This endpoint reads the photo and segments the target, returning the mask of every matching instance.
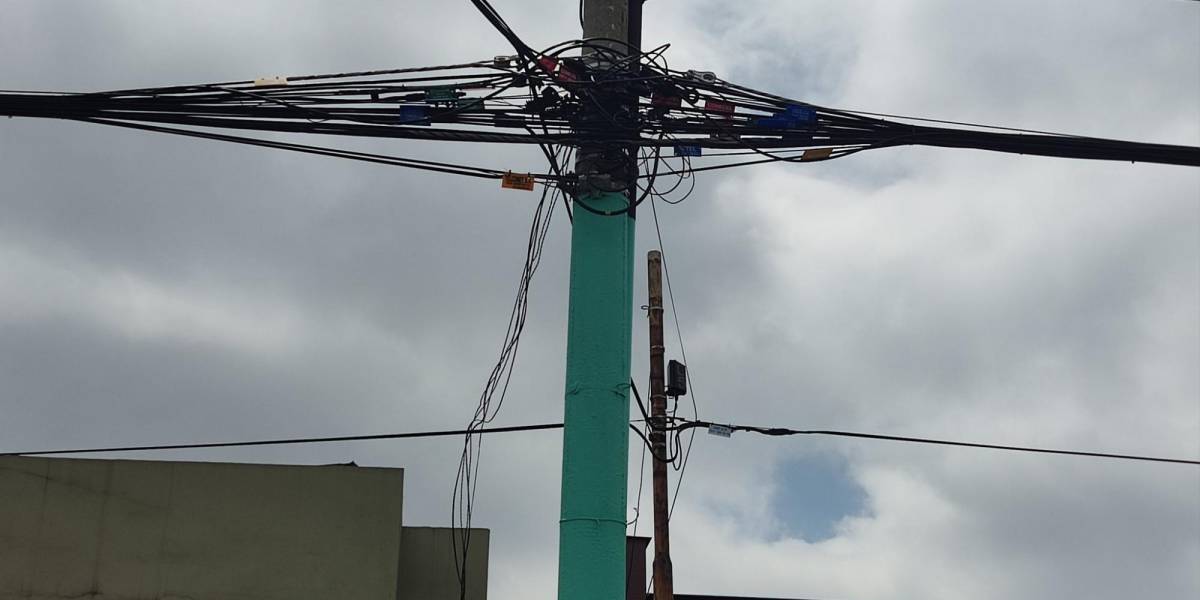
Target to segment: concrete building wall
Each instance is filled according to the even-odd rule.
[[[403,470],[333,466],[311,467],[136,461],[113,461],[0,457],[0,600],[54,600],[89,598],[104,600],[298,600],[310,599],[381,600],[394,598],[401,581]],[[457,597],[457,580],[452,578],[454,596],[445,596],[445,583],[435,597]],[[406,552],[421,554],[420,548],[405,544]],[[428,566],[431,576],[444,570]],[[483,562],[486,579],[486,544]]]
[[[403,531],[401,551],[401,577],[397,590],[396,600],[459,600],[459,584],[454,555],[455,547],[452,530],[447,528],[405,527]],[[485,529],[472,529],[466,558],[467,572],[467,600],[486,600],[490,532]],[[452,590],[454,595],[447,595],[446,590]],[[461,557],[461,546],[458,550]]]

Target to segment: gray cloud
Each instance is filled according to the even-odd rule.
[[[6,449],[440,428],[464,424],[500,344],[535,197],[475,181],[71,124],[5,120],[0,129],[0,428]],[[702,417],[757,423],[841,428],[1055,446],[1196,456],[1200,449],[1200,175],[1182,168],[1086,163],[948,150],[895,149],[830,163],[704,175],[692,199],[659,212]],[[697,441],[673,526],[680,591],[841,598],[1184,598],[1200,593],[1200,479],[1190,470],[821,440],[700,437]],[[1035,3],[706,1],[647,2],[647,41],[670,42],[673,67],[711,69],[728,79],[829,105],[1168,142],[1200,144],[1200,11],[1184,2]],[[0,88],[87,90],[462,61],[508,52],[466,2],[60,2],[8,0],[0,30]],[[492,598],[551,597],[554,589],[560,440],[550,433],[487,439],[476,523],[493,529]],[[546,422],[560,419],[569,230],[561,219],[550,236],[504,423]],[[457,454],[455,441],[172,453],[192,459],[389,465],[408,467],[407,519],[444,525]],[[836,523],[836,536],[813,545],[782,532],[774,491],[801,508],[822,491],[795,490],[779,479],[786,464],[835,452],[866,496],[866,511]],[[500,148],[329,139],[340,146],[536,169],[538,156]],[[548,44],[575,33],[574,8],[546,1],[495,2],[532,45]],[[642,211],[638,254],[656,244],[650,214]],[[645,330],[635,330],[635,373],[644,378]]]

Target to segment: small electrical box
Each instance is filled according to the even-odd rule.
[[[667,388],[666,392],[668,396],[679,397],[687,394],[687,366],[674,360],[670,360],[668,364],[667,375]]]

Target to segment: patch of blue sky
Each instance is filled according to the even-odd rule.
[[[844,459],[833,454],[821,453],[786,459],[777,464],[775,471],[775,490],[771,500],[771,510],[781,526],[776,539],[799,538],[812,544],[835,537],[837,524],[844,518],[861,515],[866,511],[866,493],[859,484],[854,480]]]

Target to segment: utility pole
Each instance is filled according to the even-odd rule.
[[[653,500],[654,538],[653,583],[655,600],[673,600],[673,576],[670,556],[667,475],[666,413],[667,395],[664,377],[664,339],[663,326],[664,316],[662,288],[662,256],[660,251],[655,250],[648,253],[647,269],[649,300],[648,304],[650,356],[649,380],[650,390],[650,436],[653,458]]]
[[[579,148],[576,169],[579,178],[578,197],[595,211],[619,214],[605,215],[583,209],[576,202],[572,229],[559,550],[558,600],[615,600],[625,595],[625,548],[629,423],[629,393],[632,329],[635,216],[624,188],[635,184],[636,164],[630,151],[604,143]],[[640,0],[585,0],[583,4],[583,37],[630,41],[630,7],[636,7],[635,22],[640,24]],[[618,112],[627,99],[617,102],[617,111],[593,109],[596,122]],[[627,47],[616,42],[600,42],[624,56]],[[596,69],[602,54],[584,58]]]

